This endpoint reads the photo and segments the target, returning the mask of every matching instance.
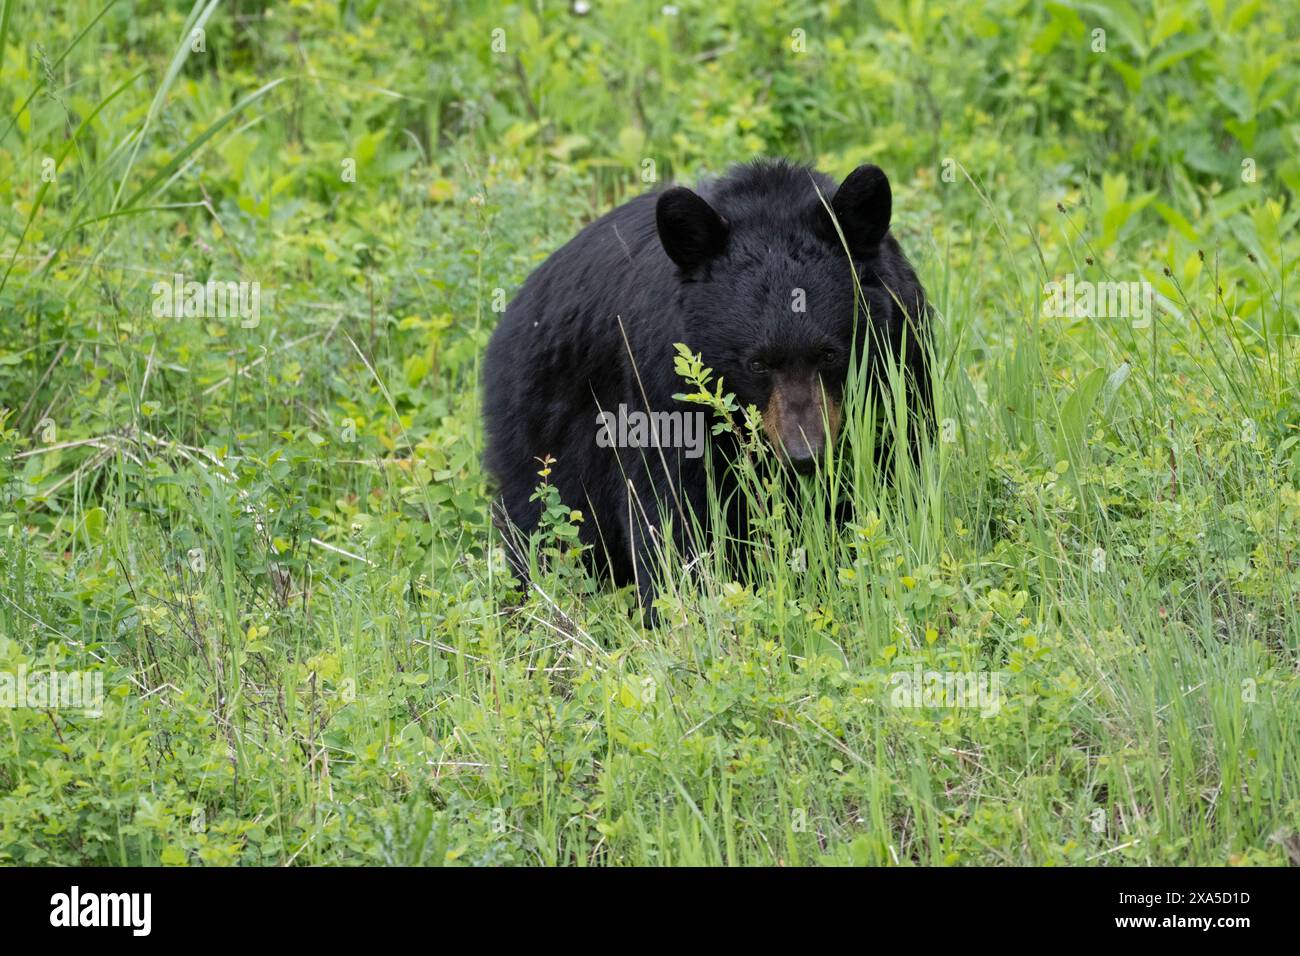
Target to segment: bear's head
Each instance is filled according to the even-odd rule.
[[[918,315],[920,288],[889,231],[892,200],[888,179],[878,166],[861,165],[839,187],[811,169],[783,164],[744,167],[699,194],[681,186],[664,191],[657,200],[655,224],[664,250],[678,269],[677,305],[683,318],[683,339],[724,381],[742,407],[752,404],[761,410],[766,436],[784,460],[802,472],[809,470],[838,435],[845,384],[853,354],[861,359],[883,349],[896,350],[905,313]]]

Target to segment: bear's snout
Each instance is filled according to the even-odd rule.
[[[799,377],[789,376],[777,378],[763,414],[763,427],[769,441],[787,463],[801,473],[812,472],[818,458],[824,453],[828,440],[833,441],[838,434],[840,419],[839,405],[825,394],[820,376],[813,374]]]

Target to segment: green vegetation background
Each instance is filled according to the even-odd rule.
[[[1256,2],[771,3],[742,0],[513,5],[401,0],[206,3],[0,1],[0,672],[101,670],[108,693],[100,717],[44,708],[0,708],[0,862],[38,864],[524,863],[1283,864],[1299,859],[1300,436],[1295,299],[1300,158],[1300,7]],[[477,395],[480,357],[496,317],[528,272],[586,221],[654,181],[686,180],[762,154],[812,161],[836,178],[871,160],[893,179],[896,229],[939,309],[941,435],[921,472],[884,488],[854,473],[858,520],[841,534],[775,505],[758,580],[734,582],[713,562],[683,570],[664,596],[665,628],[641,631],[631,595],[594,588],[568,553],[576,517],[556,505],[546,526],[552,567],[518,610],[488,524]],[[1070,273],[1085,281],[1151,282],[1162,305],[1153,322],[1043,315],[1043,284]],[[152,285],[175,275],[261,283],[261,322],[154,315]],[[1005,673],[999,712],[893,706],[891,675],[916,669]]]

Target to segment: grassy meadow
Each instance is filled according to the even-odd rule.
[[[698,2],[485,3],[448,0],[0,1],[0,704],[20,676],[77,674],[104,691],[93,707],[11,697],[0,710],[0,864],[1283,865],[1300,863],[1300,276],[1300,6],[1226,0]],[[753,575],[734,576],[715,552],[689,562],[666,554],[660,628],[642,628],[634,590],[599,586],[573,549],[580,515],[548,492],[535,585],[520,597],[491,524],[479,409],[481,356],[498,316],[529,272],[585,223],[635,194],[764,155],[811,162],[838,180],[863,161],[881,165],[894,185],[894,229],[935,306],[936,432],[917,465],[896,455],[888,481],[873,468],[872,409],[850,402],[844,448],[792,495],[756,470],[745,488],[760,519]],[[979,706],[898,693],[912,674],[996,677],[997,699]],[[184,282],[247,283],[218,310],[185,308]],[[823,518],[829,496],[852,500],[852,521],[838,530]]]

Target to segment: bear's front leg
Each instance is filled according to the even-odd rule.
[[[657,581],[660,559],[658,544],[654,527],[643,521],[634,521],[629,537],[632,544],[635,581],[642,618],[643,626],[649,629],[657,628],[661,620],[653,605],[658,592]]]

